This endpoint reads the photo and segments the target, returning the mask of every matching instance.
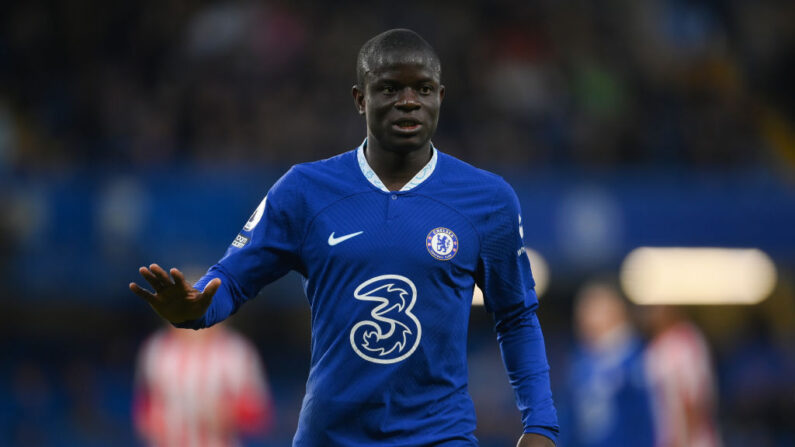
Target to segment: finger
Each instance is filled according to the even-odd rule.
[[[150,271],[162,282],[164,286],[169,286],[175,284],[169,277],[167,272],[157,264],[151,264],[150,267]]]
[[[142,276],[152,287],[156,292],[166,287],[159,278],[152,272],[146,267],[139,268],[139,272]]]
[[[155,304],[159,301],[152,293],[147,290],[142,288],[137,284],[133,282],[129,284],[129,289],[135,294],[145,300],[150,304]]]
[[[188,282],[187,281],[181,271],[180,272],[177,268],[173,268],[169,270],[171,275],[174,279],[175,284],[179,284],[185,286],[189,286]]]
[[[209,282],[205,287],[202,293],[202,299],[211,299],[220,287],[221,283],[221,278],[215,278]]]

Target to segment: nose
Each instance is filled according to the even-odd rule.
[[[418,94],[412,87],[406,87],[399,91],[399,95],[397,101],[395,105],[398,109],[406,111],[410,111],[415,109],[420,108],[421,105],[418,99]]]

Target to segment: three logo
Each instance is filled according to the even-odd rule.
[[[371,319],[360,321],[351,328],[349,339],[354,352],[364,360],[380,364],[390,364],[399,362],[410,356],[419,345],[422,329],[419,321],[412,311],[417,299],[417,288],[410,279],[400,275],[388,274],[372,278],[359,285],[354,292],[354,299],[378,304],[370,312]]]
[[[415,285],[408,277],[392,274],[378,276],[365,281],[354,290],[354,299],[377,304],[370,312],[370,318],[356,323],[351,329],[349,335],[350,344],[357,355],[366,361],[379,364],[390,364],[400,362],[414,353],[420,342],[422,330],[421,324],[412,311],[417,299],[417,290]],[[432,230],[426,237],[426,249],[436,259],[445,261],[452,259],[458,251],[458,239],[454,232],[444,227],[439,227]],[[333,231],[329,237],[328,244],[333,246],[364,233],[361,231],[337,237]]]

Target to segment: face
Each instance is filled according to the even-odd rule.
[[[575,318],[578,334],[584,343],[597,343],[613,329],[625,323],[627,317],[624,305],[620,298],[610,289],[598,285],[589,287],[581,293],[575,305]]]
[[[368,128],[368,140],[389,151],[406,152],[426,147],[436,130],[441,103],[444,95],[444,87],[440,83],[438,71],[422,57],[413,57],[405,55],[398,58],[387,58],[375,64],[365,77],[365,86],[354,86],[353,95],[359,113],[365,115]]]

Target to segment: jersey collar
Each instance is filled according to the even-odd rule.
[[[368,181],[377,188],[385,192],[390,192],[370,166],[364,153],[367,142],[366,138],[363,143],[357,148],[357,158],[359,166],[363,174]],[[408,191],[414,188],[429,178],[436,168],[438,157],[436,149],[431,142],[432,154],[431,160],[421,169],[417,173],[413,178],[402,187],[400,191]]]

